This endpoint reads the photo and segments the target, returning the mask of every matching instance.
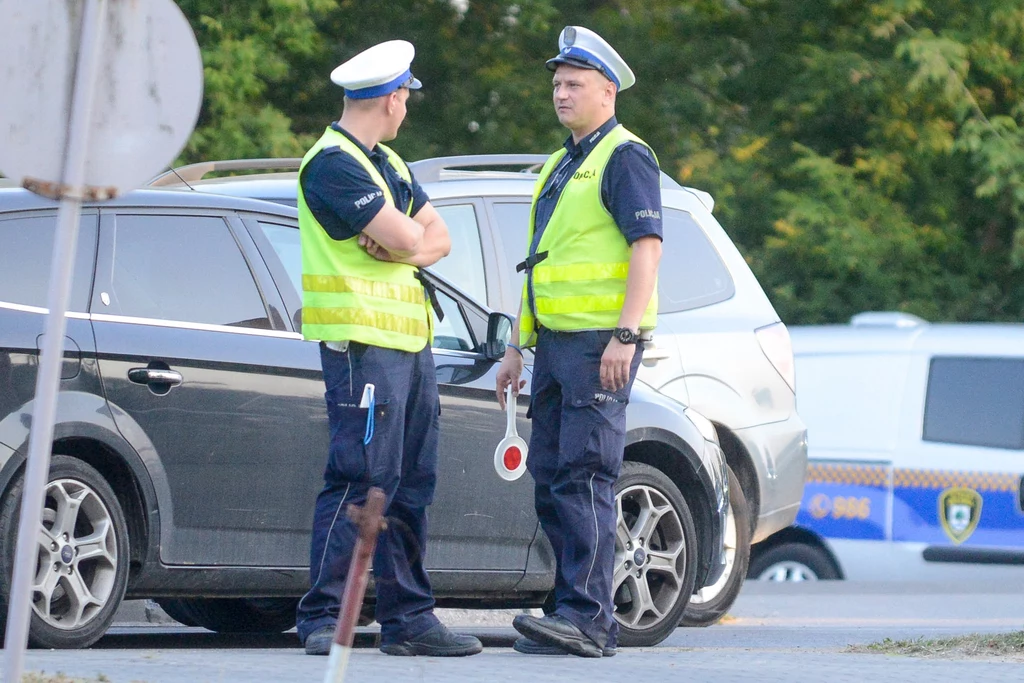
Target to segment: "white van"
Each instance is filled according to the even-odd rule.
[[[1024,471],[1024,324],[930,324],[913,316],[896,313],[866,313],[854,317],[849,325],[789,327],[795,355],[799,413],[808,426],[809,462],[804,496],[795,525],[774,535],[755,550],[748,575],[755,579],[790,581],[841,578],[859,580],[952,580],[1023,579],[1024,571],[1024,520],[1020,500],[1021,475]]]

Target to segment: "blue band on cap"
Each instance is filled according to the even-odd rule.
[[[351,99],[368,99],[382,96],[390,93],[400,88],[406,82],[412,79],[411,69],[406,71],[394,79],[386,83],[356,90],[344,89],[345,96]]]
[[[575,46],[568,46],[561,52],[562,56],[573,58],[598,67],[603,74],[613,81],[617,88],[621,87],[621,83],[611,68],[591,52]]]

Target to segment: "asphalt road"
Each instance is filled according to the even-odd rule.
[[[679,629],[659,647],[625,650],[612,659],[524,656],[509,649],[516,635],[508,625],[512,613],[442,611],[442,619],[482,638],[486,648],[483,654],[460,660],[386,657],[374,648],[374,628],[360,629],[346,682],[378,681],[525,682],[672,681],[825,681],[832,683],[847,681],[1024,681],[1024,659],[931,660],[888,655],[847,653],[847,646],[889,639],[932,638],[980,632],[1006,632],[1024,629],[1024,589],[1014,585],[868,584],[837,582],[797,585],[748,584],[724,622],[708,629]],[[122,621],[92,649],[84,651],[29,651],[28,670],[87,678],[103,675],[112,683],[251,683],[255,681],[323,681],[327,660],[304,655],[293,632],[270,637],[227,637],[201,630],[141,622],[142,610],[126,609]]]

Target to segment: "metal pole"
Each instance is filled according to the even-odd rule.
[[[47,323],[40,355],[21,509],[17,548],[7,621],[5,648],[7,652],[6,682],[20,683],[27,644],[37,555],[37,545],[52,445],[57,400],[64,352],[65,318],[69,298],[77,240],[89,134],[99,59],[107,13],[107,0],[86,0],[81,29],[81,39],[71,105],[63,179],[66,194],[60,202],[51,268]]]

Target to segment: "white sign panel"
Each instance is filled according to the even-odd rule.
[[[171,0],[111,0],[103,17],[102,41],[92,106],[84,179],[90,197],[115,196],[141,185],[173,161],[194,129],[202,99],[202,64],[196,39],[185,17]],[[0,163],[0,173],[15,180],[57,185],[62,184],[71,107],[85,2],[37,2],[33,0],[0,0]]]

